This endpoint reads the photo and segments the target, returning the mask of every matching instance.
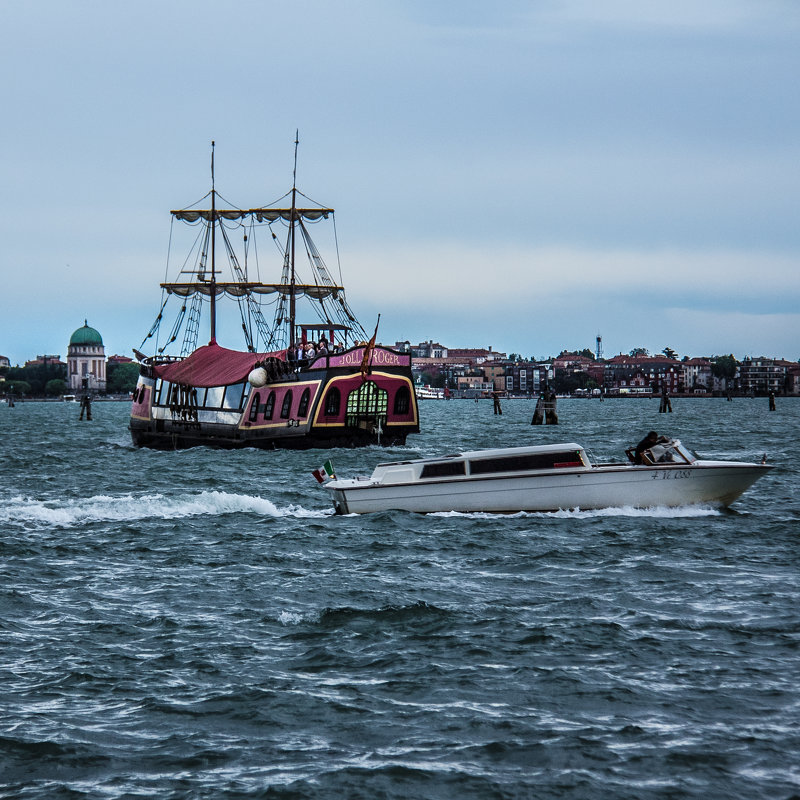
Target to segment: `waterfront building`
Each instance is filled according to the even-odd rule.
[[[683,373],[679,361],[667,357],[633,356],[619,354],[605,361],[604,378],[604,387],[607,392],[625,394],[644,394],[660,391],[664,385],[669,393],[679,393],[683,391]]]
[[[687,392],[698,393],[704,393],[715,388],[711,367],[712,365],[710,359],[704,358],[687,358],[680,362],[682,372],[683,384]]]
[[[538,394],[547,382],[553,378],[555,373],[551,364],[522,361],[506,362],[504,366],[503,387],[508,394],[525,395]]]
[[[84,326],[76,330],[72,335],[69,342],[67,360],[69,389],[73,392],[78,392],[84,389],[97,392],[106,392],[106,365],[103,341],[99,332],[88,325],[86,319]]]
[[[796,366],[793,362],[789,362],[779,359],[773,359],[762,356],[757,358],[746,357],[739,363],[739,380],[741,392],[753,394],[766,394],[770,392],[782,393],[788,390],[787,382],[788,368]]]
[[[66,367],[67,365],[60,360],[60,355],[56,354],[45,354],[43,355],[37,355],[35,359],[29,360],[25,362],[25,367],[48,366],[59,366]]]
[[[415,346],[411,346],[410,350],[413,358],[428,359],[441,359],[449,357],[447,348],[439,343],[434,343],[431,339],[430,341],[421,343]]]

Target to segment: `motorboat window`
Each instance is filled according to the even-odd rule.
[[[692,463],[694,459],[689,455],[678,441],[673,440],[662,444],[654,445],[648,452],[652,463],[678,463],[683,464],[688,463]]]
[[[458,476],[465,475],[465,461],[444,461],[440,462],[427,463],[423,467],[419,478],[432,478]]]
[[[470,460],[470,473],[474,475],[507,472],[512,472],[584,466],[580,451],[572,451],[520,454],[490,458]]]

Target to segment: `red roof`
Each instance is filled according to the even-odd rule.
[[[178,362],[154,366],[156,375],[169,382],[197,387],[207,387],[229,385],[244,381],[257,363],[267,358],[275,358],[286,362],[286,351],[282,350],[268,353],[253,353],[226,349],[213,342],[208,345],[201,346],[186,358]]]

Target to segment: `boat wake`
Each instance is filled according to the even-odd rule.
[[[261,497],[214,491],[169,496],[159,493],[154,494],[113,496],[100,495],[72,500],[41,500],[25,497],[14,497],[0,506],[0,525],[12,525],[24,527],[71,527],[100,522],[167,519],[239,513],[247,513],[270,517],[292,517],[305,518],[330,516],[334,510],[308,510],[293,504],[280,508],[269,500]]]
[[[462,517],[474,519],[520,518],[583,519],[590,519],[610,517],[678,518],[710,517],[719,516],[723,513],[719,508],[710,506],[692,505],[691,506],[638,508],[627,506],[588,510],[574,509],[549,512],[517,512],[512,514],[502,513],[476,512],[436,512],[429,516],[448,517]]]

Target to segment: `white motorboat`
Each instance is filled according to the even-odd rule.
[[[770,469],[771,464],[701,460],[677,440],[665,440],[642,453],[643,464],[633,464],[634,450],[627,450],[629,462],[592,464],[583,447],[574,443],[468,451],[442,457],[377,464],[371,476],[330,480],[324,485],[331,493],[336,511],[343,514],[398,510],[417,512],[494,512],[547,511],[625,507],[679,507],[698,504],[728,506]]]

